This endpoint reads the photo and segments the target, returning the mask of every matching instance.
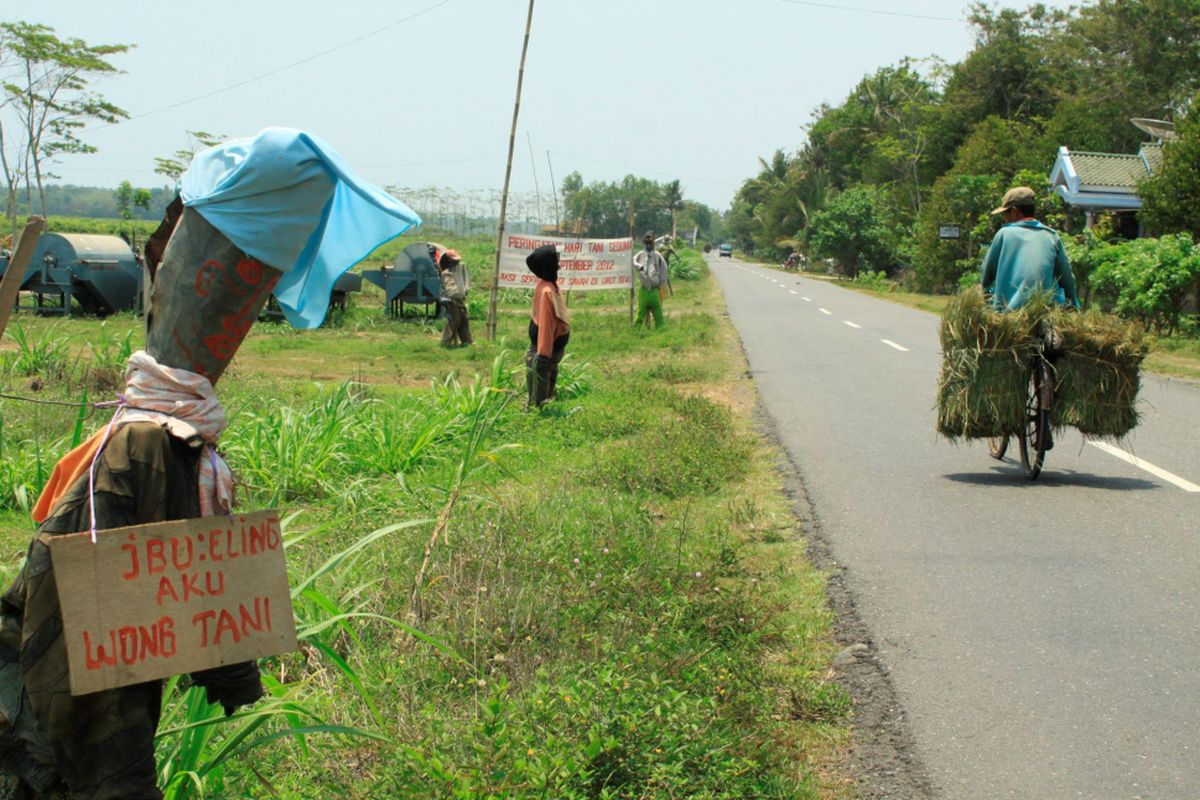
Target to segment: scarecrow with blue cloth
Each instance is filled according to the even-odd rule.
[[[232,509],[232,476],[215,449],[226,418],[213,389],[272,292],[292,325],[309,329],[321,324],[335,280],[376,248],[421,221],[415,212],[356,177],[334,150],[309,133],[273,127],[250,139],[229,142],[198,155],[182,179],[182,193],[145,249],[155,279],[144,351],[135,352],[128,364],[125,389],[111,423],[61,460],[34,510],[39,534],[59,535],[219,514]],[[161,800],[153,751],[163,686],[155,681],[77,696],[71,695],[58,594],[48,547],[35,537],[20,573],[0,600],[0,797],[94,800]],[[195,673],[190,678],[229,713],[258,699],[263,692],[257,664],[248,662]]]

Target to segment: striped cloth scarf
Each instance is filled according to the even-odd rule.
[[[79,477],[87,474],[90,482],[96,464],[109,438],[124,424],[143,421],[160,425],[172,435],[185,441],[202,440],[206,452],[199,465],[199,505],[203,516],[231,512],[233,497],[233,481],[231,472],[214,447],[227,424],[224,411],[208,379],[192,371],[160,365],[150,354],[139,350],[130,357],[126,372],[126,389],[117,404],[117,410],[109,424],[62,458],[56,466],[33,511],[34,520],[39,523],[50,516],[53,507]]]

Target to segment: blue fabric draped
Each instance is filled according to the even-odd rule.
[[[339,277],[381,245],[421,222],[420,217],[404,204],[354,174],[335,149],[309,133],[290,128],[267,128],[253,138],[231,141],[197,154],[180,182],[183,200],[246,254],[283,272],[274,294],[288,321],[297,328],[315,328],[323,322],[333,285]]]

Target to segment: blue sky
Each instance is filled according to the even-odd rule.
[[[111,187],[126,179],[138,186],[161,186],[167,181],[153,172],[154,159],[185,146],[187,129],[244,137],[273,124],[307,129],[329,142],[366,178],[380,185],[497,189],[502,185],[527,0],[349,0],[340,4],[307,0],[209,0],[203,4],[78,0],[10,0],[0,10],[0,19],[43,23],[92,43],[131,43],[137,48],[112,60],[126,73],[105,80],[96,88],[135,117],[118,125],[91,129],[85,136],[100,152],[66,160],[55,169],[64,182]],[[804,125],[820,102],[839,102],[864,74],[908,56],[960,60],[973,43],[960,0],[860,0],[802,3],[795,0],[537,0],[528,55],[512,182],[517,192],[534,189],[534,168],[543,193],[549,183],[547,151],[558,183],[574,169],[587,180],[615,180],[630,172],[659,180],[681,179],[687,196],[723,210],[742,180],[758,172],[757,158],[801,144]]]

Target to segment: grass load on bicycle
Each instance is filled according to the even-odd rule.
[[[1034,298],[1018,310],[1000,313],[993,310],[978,286],[957,295],[944,310],[941,325],[942,364],[937,395],[937,431],[951,439],[989,438],[998,440],[992,447],[1003,455],[1003,440],[1012,435],[1033,450],[1049,449],[1052,428],[1075,427],[1087,437],[1121,438],[1136,426],[1140,364],[1149,351],[1149,337],[1140,326],[1094,310],[1074,313],[1052,303],[1048,294]],[[1051,329],[1061,338],[1061,354],[1047,353],[1045,335]],[[1040,457],[1030,457],[1029,462],[1040,470]]]

